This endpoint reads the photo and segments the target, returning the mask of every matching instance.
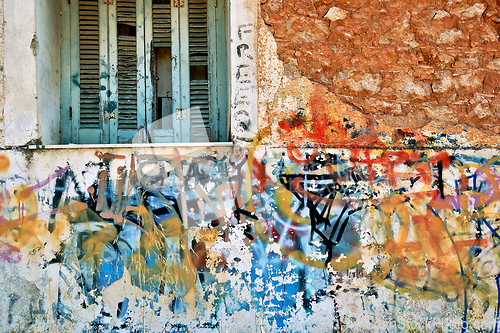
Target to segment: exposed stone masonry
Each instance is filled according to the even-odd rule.
[[[342,100],[355,106],[365,113],[372,114],[378,120],[391,127],[420,128],[433,121],[440,121],[445,123],[470,125],[500,134],[500,50],[499,46],[500,12],[499,4],[492,1],[442,1],[420,0],[416,1],[342,0],[336,1],[320,0],[315,2],[311,0],[263,0],[261,8],[264,21],[269,27],[277,43],[279,58],[284,61],[285,73],[290,77],[304,76],[325,86]]]

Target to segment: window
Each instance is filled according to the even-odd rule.
[[[140,142],[182,142],[227,141],[227,40],[225,0],[171,0],[122,0],[61,0],[61,143],[115,143]]]

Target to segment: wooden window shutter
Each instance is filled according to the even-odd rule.
[[[189,53],[190,75],[190,101],[191,115],[190,142],[209,141],[211,137],[210,118],[209,70],[208,29],[208,19],[207,0],[189,0],[188,5],[189,21]]]
[[[106,4],[99,0],[81,0],[68,3],[63,0],[61,4],[64,22],[61,26],[62,54],[61,67],[61,109],[68,113],[61,117],[61,124],[72,123],[68,130],[61,130],[62,141],[77,143],[116,143],[129,142],[143,128],[159,142],[192,142],[224,140],[227,105],[226,59],[224,3],[213,0],[184,0],[184,7],[173,7],[170,0],[119,0]],[[162,123],[155,124],[160,118]]]
[[[118,79],[118,130],[125,129],[135,130],[138,128],[137,103],[137,47],[136,24],[136,0],[117,0],[116,4],[117,18],[117,35],[118,69],[117,73]]]
[[[99,29],[98,0],[79,0],[79,38],[80,46],[79,50],[80,90],[80,128],[87,129],[98,129],[100,126],[99,103]]]
[[[153,45],[156,47],[171,47],[171,4],[161,4],[153,3],[152,7],[153,27]]]

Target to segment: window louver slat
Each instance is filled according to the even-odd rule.
[[[208,25],[207,4],[207,0],[189,0],[189,56],[190,66],[194,66],[199,69],[199,65],[205,67],[205,73],[203,76],[208,76],[207,68],[208,64]],[[190,136],[191,142],[206,141],[210,138],[210,107],[209,84],[208,77],[191,77],[190,86],[191,127]]]
[[[207,4],[207,0],[189,0],[189,40],[190,66],[206,66],[208,63],[208,27]]]
[[[99,28],[98,21],[98,0],[79,1],[79,25],[80,47],[80,57],[79,61],[80,65],[80,128],[99,128],[99,91],[98,87],[99,77],[99,45],[98,32]]]
[[[152,10],[153,26],[153,45],[156,47],[171,47],[171,9],[170,4],[153,4]]]
[[[209,89],[208,80],[191,80],[190,85],[191,122],[191,131],[190,135],[193,142],[200,141],[207,141],[206,134],[210,138],[209,118],[210,114],[209,103]]]
[[[117,0],[117,22],[119,26],[117,39],[118,47],[118,129],[137,129],[137,52],[136,47],[137,39],[135,34],[136,28],[136,5],[135,0]]]

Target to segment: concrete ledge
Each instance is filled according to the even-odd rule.
[[[173,148],[182,147],[231,147],[234,145],[233,142],[202,142],[198,143],[160,143],[138,144],[77,144],[55,145],[29,145],[28,148],[33,150],[42,149],[87,149],[118,148],[166,148],[175,147]]]

